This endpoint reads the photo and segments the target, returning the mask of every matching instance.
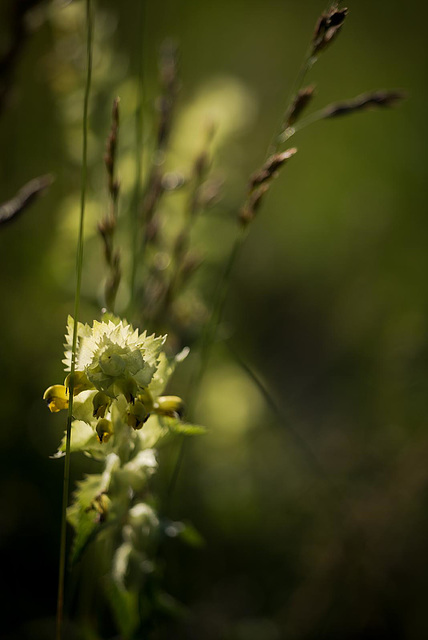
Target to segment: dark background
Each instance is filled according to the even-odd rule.
[[[207,543],[202,549],[187,549],[176,543],[167,550],[165,587],[189,609],[188,617],[163,628],[161,637],[205,640],[420,639],[427,638],[428,538],[427,404],[428,352],[428,224],[426,214],[426,4],[421,2],[353,0],[344,30],[309,75],[318,87],[313,109],[377,88],[404,88],[409,96],[400,107],[317,124],[292,139],[299,151],[272,187],[234,270],[218,344],[200,390],[195,417],[210,433],[188,445],[170,516],[191,520]],[[80,181],[81,117],[84,74],[84,3],[3,1],[0,10],[0,44],[5,52],[13,41],[12,7],[35,5],[25,18],[25,30],[5,81],[0,108],[0,201],[6,201],[32,177],[52,172],[56,180],[45,196],[14,222],[0,228],[0,333],[1,337],[0,528],[3,630],[7,638],[52,638],[55,612],[63,462],[51,459],[64,428],[63,416],[50,416],[41,398],[45,387],[62,380],[62,343],[67,314],[73,310],[74,268]],[[204,142],[205,123],[214,119],[219,125],[213,145],[213,171],[224,179],[223,199],[196,224],[193,241],[207,258],[193,285],[206,304],[235,233],[235,216],[244,196],[248,177],[263,160],[323,4],[317,0],[176,1],[146,2],[144,35],[145,137],[150,136],[157,92],[157,51],[165,37],[174,37],[180,44],[181,88],[168,163],[185,171]],[[97,2],[89,152],[90,163],[82,311],[84,321],[97,317],[104,269],[95,226],[108,204],[102,159],[113,97],[121,96],[119,167],[123,195],[121,210],[126,217],[133,180],[133,115],[136,91],[137,1]],[[280,417],[270,407],[244,366],[256,373],[275,401]],[[73,475],[80,478],[87,461],[75,458]],[[185,384],[177,374],[176,391],[184,393]],[[174,217],[174,200],[166,212]]]

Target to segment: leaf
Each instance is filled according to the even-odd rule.
[[[187,608],[181,603],[172,596],[166,592],[162,590],[158,590],[155,596],[156,609],[161,613],[166,616],[173,618],[184,618],[188,616],[189,612]]]
[[[78,487],[74,494],[74,501],[67,511],[67,519],[75,530],[75,536],[73,542],[70,561],[73,564],[77,562],[96,529],[100,527],[97,511],[92,506],[97,496],[102,492],[103,478],[102,474],[97,474],[86,477],[83,481],[78,483]]]
[[[120,460],[116,454],[110,454],[107,459],[105,469],[102,474],[93,474],[88,476],[77,484],[77,488],[74,494],[74,500],[71,506],[67,510],[67,518],[69,522],[75,530],[75,536],[73,543],[71,554],[71,563],[74,564],[80,557],[87,545],[98,533],[110,524],[101,525],[102,518],[100,517],[103,511],[101,505],[100,497],[108,491],[112,474],[117,468]]]
[[[166,386],[175,369],[176,365],[183,361],[187,356],[190,348],[186,347],[171,360],[169,360],[166,356],[164,352],[160,352],[158,358],[159,364],[151,382],[148,388],[151,393],[155,398],[163,393]]]
[[[179,539],[190,546],[198,548],[205,546],[205,540],[193,525],[187,522],[173,522],[169,521],[164,527],[164,531],[167,536],[171,538],[175,538]]]
[[[107,452],[106,445],[100,443],[95,432],[91,426],[85,422],[80,420],[75,420],[72,425],[71,433],[70,452],[76,452],[81,451],[93,457],[100,459],[104,459]],[[63,457],[65,455],[66,445],[66,437],[65,434],[57,451],[52,457],[57,458]]]
[[[177,418],[168,417],[164,416],[159,418],[160,422],[163,426],[166,426],[171,433],[175,433],[180,435],[189,436],[203,435],[207,433],[207,429],[200,425],[195,425],[190,423],[186,423],[181,421]]]
[[[168,427],[162,424],[158,415],[152,414],[148,420],[141,429],[137,431],[139,437],[141,441],[141,445],[143,449],[147,449],[157,447],[159,447],[163,441],[170,433]]]
[[[179,534],[179,538],[188,545],[196,548],[200,548],[205,546],[205,540],[195,527],[189,523],[182,523],[183,527]]]
[[[121,637],[125,640],[132,638],[139,624],[138,601],[138,593],[134,591],[128,591],[118,586],[113,580],[109,580],[107,587],[107,593]]]

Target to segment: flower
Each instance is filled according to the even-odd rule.
[[[63,385],[53,385],[46,390],[42,398],[47,401],[48,407],[51,412],[58,412],[63,409],[67,409],[69,404],[68,389]]]
[[[188,354],[188,347],[169,361],[162,349],[167,336],[147,336],[147,332],[140,333],[124,320],[110,316],[99,322],[94,320],[93,325],[78,323],[74,373],[71,374],[74,321],[70,316],[67,324],[64,365],[69,372],[63,385],[54,385],[45,392],[44,397],[51,411],[56,412],[68,407],[71,390],[73,397],[71,451],[81,450],[90,455],[103,458],[118,448],[125,447],[128,453],[152,446],[164,433],[165,427],[154,418],[141,435],[141,430],[151,416],[170,419],[181,420],[183,413],[183,402],[178,396],[161,396],[177,363],[183,360]],[[56,455],[62,455],[65,447],[63,440]]]
[[[139,391],[147,387],[150,383],[159,365],[159,358],[166,336],[148,336],[146,331],[141,334],[125,321],[116,319],[105,322],[94,321],[92,327],[86,324],[78,323],[77,335],[76,372],[83,372],[92,387],[112,398],[123,392],[129,402],[133,401]],[[74,320],[69,316],[67,328],[64,363],[67,370],[71,370],[72,348],[74,325]]]

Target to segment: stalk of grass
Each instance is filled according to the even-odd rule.
[[[362,111],[379,108],[387,108],[395,105],[406,97],[405,91],[399,90],[387,90],[385,91],[376,91],[357,96],[350,100],[332,103],[321,109],[315,111],[300,121],[296,124],[293,123],[285,128],[279,138],[281,143],[286,141],[295,134],[308,126],[320,121],[349,115]]]
[[[143,148],[144,126],[143,118],[144,98],[144,66],[143,62],[144,42],[145,12],[145,4],[143,0],[136,3],[138,7],[137,26],[137,102],[135,116],[135,168],[136,172],[133,196],[132,196],[130,212],[130,234],[131,256],[130,289],[129,311],[131,315],[135,312],[135,298],[136,280],[140,249],[140,213],[139,209],[141,205],[142,193]]]
[[[236,237],[220,280],[211,313],[202,333],[200,345],[199,365],[195,367],[193,376],[189,385],[187,396],[187,410],[192,420],[196,400],[198,396],[200,383],[208,364],[211,348],[215,341],[218,326],[221,320],[229,288],[231,274],[235,265],[248,232],[247,226],[241,226]],[[184,455],[186,439],[182,437],[179,447],[177,456],[173,469],[167,491],[166,500],[167,507],[169,507],[179,474]]]
[[[92,71],[92,37],[93,25],[91,0],[86,0],[86,76],[83,111],[83,129],[80,209],[79,227],[76,258],[76,282],[74,308],[74,321],[71,368],[69,391],[69,403],[66,427],[66,445],[64,470],[62,507],[58,589],[56,631],[56,640],[61,640],[62,634],[64,603],[65,570],[66,558],[66,520],[69,490],[71,429],[73,417],[73,405],[74,377],[76,361],[78,317],[79,317],[83,258],[84,221],[85,213],[87,178],[88,113]]]
[[[98,224],[98,232],[100,233],[104,247],[104,255],[107,268],[107,276],[104,289],[104,296],[106,309],[114,313],[116,297],[121,278],[121,265],[120,252],[115,246],[115,236],[118,214],[118,200],[120,188],[120,183],[116,175],[116,158],[118,138],[119,122],[119,98],[115,98],[113,104],[111,129],[107,140],[106,153],[104,159],[107,172],[108,182],[108,188],[110,203],[109,210],[105,216]]]
[[[330,105],[324,109],[309,116],[295,127],[294,124],[312,98],[314,91],[314,86],[302,88],[306,77],[320,55],[337,37],[343,26],[348,10],[340,7],[338,2],[333,2],[318,18],[310,43],[295,81],[290,92],[280,127],[269,147],[265,160],[261,168],[250,179],[245,202],[238,216],[239,227],[230,253],[219,283],[210,315],[201,335],[199,356],[199,363],[191,380],[187,396],[190,415],[192,414],[202,378],[207,366],[212,346],[215,342],[230,284],[231,275],[240,254],[251,224],[272,180],[282,166],[297,150],[293,148],[279,153],[280,145],[298,130],[316,121],[362,110],[370,107],[389,106],[403,97],[402,92],[377,92],[360,96],[349,102]],[[181,444],[167,494],[169,500],[176,484],[184,452],[184,439]]]

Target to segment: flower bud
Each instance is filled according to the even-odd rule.
[[[74,371],[74,377],[73,396],[77,395],[83,391],[88,390],[94,388],[92,384],[88,379],[86,375],[83,371]],[[68,391],[70,387],[71,377],[71,372],[65,379],[64,384]]]
[[[128,425],[132,427],[135,431],[136,430],[140,429],[147,420],[149,418],[150,414],[147,408],[144,403],[137,399],[133,404],[131,403],[128,408],[127,417]]]
[[[154,410],[156,414],[172,417],[176,417],[181,418],[184,412],[184,404],[182,399],[176,396],[160,396],[154,404]]]
[[[93,417],[100,418],[104,418],[106,412],[110,406],[112,399],[103,392],[97,392],[93,398]]]
[[[58,412],[63,409],[67,409],[69,404],[68,393],[68,389],[63,385],[53,385],[46,390],[42,398],[47,401],[48,407],[51,412]]]
[[[124,395],[128,403],[134,403],[136,397],[138,393],[138,386],[135,381],[130,377],[125,378],[127,379],[122,378],[117,380],[114,387],[116,393]]]
[[[113,433],[112,423],[108,420],[102,417],[98,422],[96,428],[97,435],[100,443],[107,443]]]

